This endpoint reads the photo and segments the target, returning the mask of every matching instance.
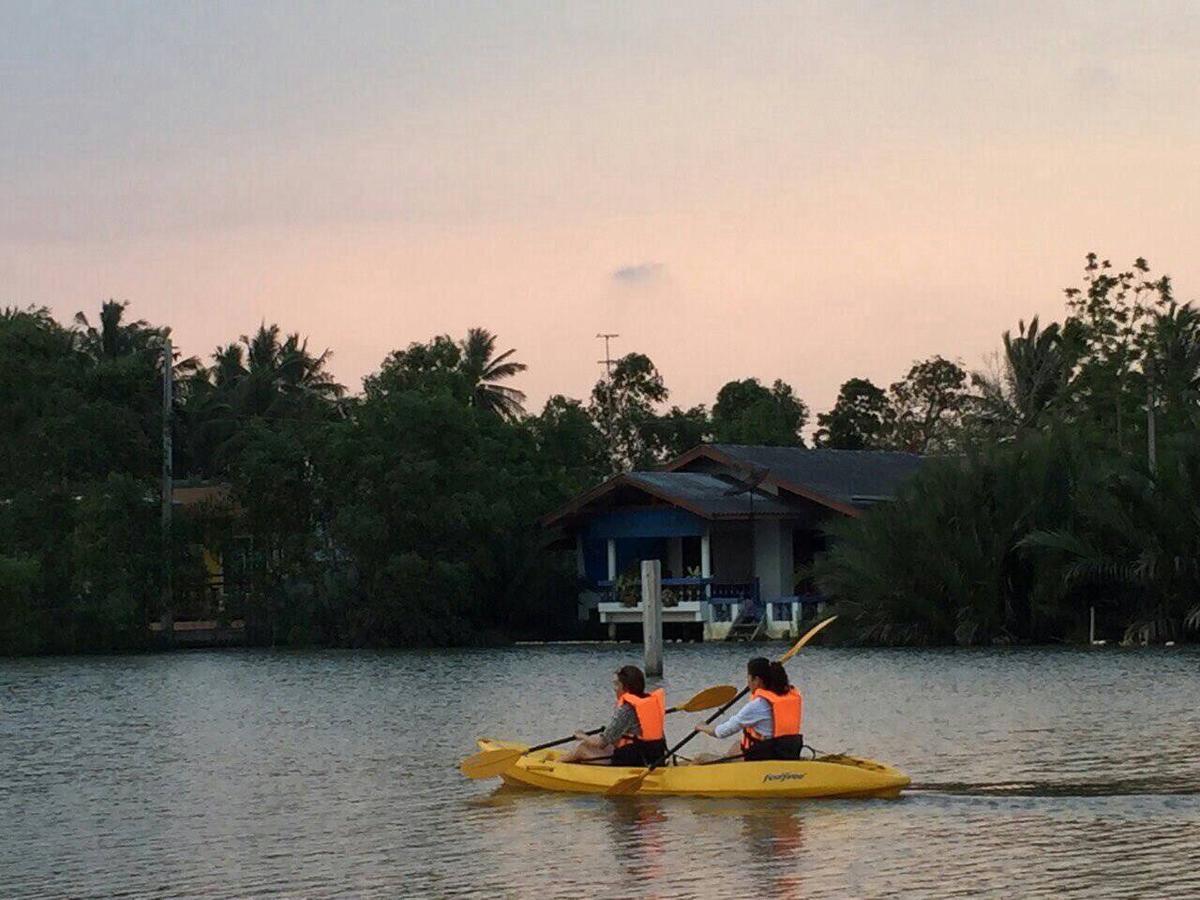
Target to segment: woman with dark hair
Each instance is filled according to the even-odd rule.
[[[738,713],[716,726],[704,724],[696,726],[697,731],[722,739],[732,736],[740,730],[742,734],[740,745],[731,748],[729,756],[740,756],[749,761],[780,759],[785,760],[798,760],[803,746],[802,729],[803,700],[798,690],[790,684],[786,671],[781,663],[769,661],[761,656],[750,660],[747,667],[747,686],[752,698]]]
[[[660,688],[649,693],[645,691],[644,673],[636,666],[628,665],[614,672],[613,686],[616,697],[616,708],[609,724],[602,733],[595,735],[575,732],[579,743],[561,759],[565,762],[583,762],[609,757],[612,765],[623,766],[648,766],[658,762],[668,749],[665,740],[665,691]]]

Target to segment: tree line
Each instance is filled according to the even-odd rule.
[[[173,356],[173,466],[177,484],[228,484],[229,494],[176,513],[166,547],[159,523],[163,365],[170,328],[132,319],[126,302],[107,301],[94,325],[82,312],[70,323],[58,323],[46,309],[5,309],[0,315],[0,652],[20,653],[134,649],[149,644],[148,624],[162,616],[162,587],[169,568],[176,618],[244,618],[251,641],[274,644],[375,645],[446,644],[516,635],[549,636],[571,632],[577,582],[571,550],[549,547],[536,519],[606,476],[678,454],[713,432],[729,439],[799,444],[808,410],[782,382],[766,389],[752,379],[727,385],[712,410],[660,410],[669,394],[652,361],[637,352],[619,359],[586,401],[553,396],[538,414],[527,413],[515,380],[526,367],[486,329],[472,328],[462,340],[443,335],[394,351],[353,396],[329,374],[330,351],[313,351],[305,338],[271,323],[215,349],[206,360]],[[209,578],[214,557],[223,562],[225,595],[214,598]]]
[[[993,372],[939,379],[950,401],[934,416],[938,434],[925,446],[938,452],[893,503],[834,526],[832,547],[812,568],[819,586],[845,609],[855,637],[864,642],[894,644],[975,644],[1088,640],[1094,610],[1099,639],[1155,643],[1194,637],[1200,623],[1200,310],[1176,300],[1170,277],[1153,275],[1144,258],[1121,270],[1093,254],[1088,256],[1081,285],[1065,289],[1066,317],[1044,326],[1036,318],[1003,335],[1001,354]],[[855,406],[856,436],[865,438],[887,415],[861,415],[863,404]],[[914,434],[932,417],[916,416]]]
[[[167,558],[179,615],[242,617],[253,642],[287,645],[439,644],[571,633],[577,582],[572,550],[550,546],[536,519],[612,473],[663,462],[702,441],[803,447],[811,411],[789,384],[746,378],[723,385],[711,406],[678,407],[650,358],[633,352],[617,360],[584,400],[555,395],[534,415],[515,383],[526,367],[486,329],[414,343],[389,354],[353,395],[329,373],[330,354],[272,324],[215,349],[207,360],[174,356],[174,467],[178,480],[230,484],[230,496],[180,513],[164,548],[158,518],[163,346],[170,328],[129,318],[127,303],[108,301],[94,324],[84,315],[60,324],[44,309],[7,309],[0,313],[0,652],[64,652],[142,648],[157,617]],[[1154,640],[1184,636],[1200,622],[1196,431],[1200,376],[1200,316],[1140,259],[1124,272],[1090,255],[1081,287],[1068,289],[1066,318],[1045,326],[1036,318],[1005,334],[993,370],[968,372],[960,362],[938,355],[917,363],[885,389],[862,377],[845,381],[832,408],[816,416],[813,444],[836,449],[893,449],[929,454],[929,462],[895,502],[836,525],[830,550],[807,572],[846,612],[858,640],[888,643],[1043,641],[1077,637],[1092,606],[1107,630]],[[214,606],[205,551],[225,561],[226,598]]]

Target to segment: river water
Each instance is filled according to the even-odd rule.
[[[915,788],[896,801],[761,802],[682,798],[572,796],[508,789],[461,778],[455,766],[480,734],[537,741],[601,723],[608,717],[610,672],[620,664],[640,661],[640,647],[603,644],[393,653],[226,651],[110,658],[0,660],[0,895],[7,897],[572,897],[1175,896],[1200,896],[1200,652],[1192,648],[1060,650],[903,651],[808,648],[788,666],[806,694],[806,738],[823,751],[846,751],[890,762],[912,775]],[[675,701],[715,682],[741,683],[746,646],[668,644],[664,684]],[[672,716],[669,737],[684,735],[689,717]]]

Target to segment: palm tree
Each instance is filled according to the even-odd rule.
[[[344,413],[341,403],[345,390],[325,369],[331,354],[327,351],[315,357],[308,352],[306,340],[295,333],[282,338],[280,326],[263,324],[254,334],[241,336],[237,342],[217,347],[212,355],[212,366],[200,369],[185,385],[187,428],[194,458],[204,470],[221,470],[238,450],[245,436],[245,419],[262,418],[272,420],[318,420],[332,412]]]
[[[246,375],[243,347],[235,343],[217,347],[212,356],[215,364],[210,371],[214,385],[219,388],[232,385]]]
[[[123,322],[124,313],[128,306],[128,301],[116,301],[110,299],[102,304],[98,327],[92,326],[84,312],[77,312],[74,322],[83,329],[80,335],[81,349],[94,360],[114,359],[148,349],[165,336],[163,329],[152,329],[146,321]]]
[[[236,408],[244,414],[287,417],[295,415],[298,405],[309,409],[326,404],[334,405],[343,397],[345,390],[326,370],[326,365],[332,354],[327,350],[318,356],[311,355],[307,348],[307,340],[294,333],[280,340],[281,330],[277,324],[263,325],[251,336],[241,335],[241,344],[218,348],[213,360],[217,363],[216,377],[220,383],[229,383],[237,393]]]
[[[523,404],[527,396],[522,391],[497,383],[526,370],[526,365],[509,359],[516,352],[512,348],[495,357],[496,336],[485,328],[472,328],[461,343],[462,359],[459,365],[460,371],[469,381],[472,393],[472,404],[477,408],[494,414],[503,419],[514,420],[525,414]]]
[[[170,327],[154,327],[144,320],[128,322],[122,321],[129,302],[110,300],[102,304],[98,327],[92,326],[83,311],[76,313],[74,323],[82,329],[78,334],[79,349],[94,362],[111,361],[132,356],[141,356],[152,359],[158,364],[164,342],[171,334]],[[176,352],[173,364],[176,379],[181,381],[195,375],[201,369],[199,359],[195,357],[180,359]]]
[[[1058,638],[1072,629],[1076,613],[1058,579],[1046,577],[1021,542],[1031,531],[1060,529],[1069,519],[1074,501],[1070,490],[1088,458],[1068,431],[1030,434],[1010,445],[969,448],[965,455],[928,460],[892,503],[880,504],[861,517],[830,523],[830,550],[816,559],[810,570],[825,595],[835,601],[862,640],[872,643],[901,644],[944,643],[973,644]]]
[[[319,402],[336,402],[343,397],[345,390],[326,370],[326,365],[333,353],[327,349],[318,356],[310,355],[307,349],[307,339],[302,339],[297,332],[287,336],[279,350],[277,370],[279,387],[283,394],[294,398],[298,397]]]
[[[1176,413],[1195,413],[1200,396],[1200,311],[1188,304],[1178,305],[1172,301],[1167,310],[1156,314],[1148,335],[1145,366],[1146,372],[1152,379],[1154,392],[1161,398],[1169,417]]]
[[[1189,439],[1178,442],[1167,462],[1153,475],[1119,463],[1093,477],[1094,481],[1078,492],[1073,528],[1033,530],[1021,544],[1041,553],[1057,571],[1063,590],[1086,591],[1090,601],[1116,601],[1119,613],[1126,624],[1125,640],[1145,643],[1174,639],[1186,631],[1200,630],[1200,512],[1200,457]]]
[[[976,373],[972,380],[981,393],[975,398],[986,420],[1002,427],[1011,434],[1038,427],[1043,423],[1046,413],[1060,397],[1067,381],[1069,366],[1063,349],[1059,324],[1053,323],[1043,330],[1036,315],[1027,326],[1020,320],[1016,338],[1008,330],[1003,333],[1004,352],[1002,373],[997,377]]]

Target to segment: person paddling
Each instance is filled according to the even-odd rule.
[[[565,762],[586,762],[611,755],[610,764],[616,766],[649,766],[666,753],[665,728],[666,703],[664,690],[660,688],[646,694],[644,673],[637,666],[626,665],[614,673],[613,686],[616,697],[616,708],[611,720],[602,733],[590,736],[582,732],[575,732],[579,743],[561,759]]]
[[[740,746],[731,748],[729,756],[741,755],[747,761],[770,760],[798,760],[803,746],[802,729],[803,700],[800,693],[790,682],[782,664],[762,657],[750,659],[747,668],[747,686],[753,697],[739,712],[718,725],[699,724],[696,731],[723,739],[742,731]]]

